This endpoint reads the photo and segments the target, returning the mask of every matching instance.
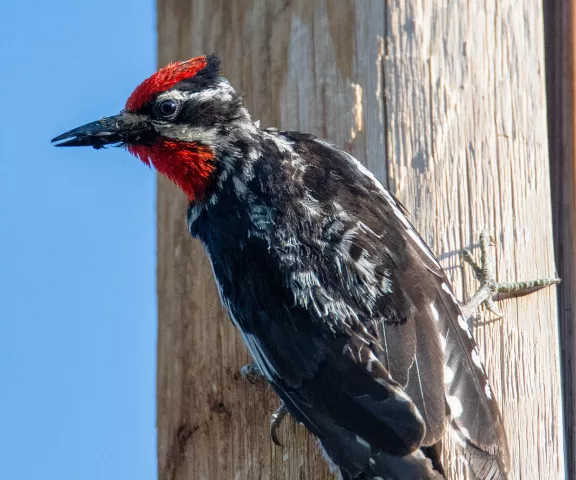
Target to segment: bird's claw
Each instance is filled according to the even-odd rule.
[[[251,363],[242,367],[240,370],[241,375],[252,384],[255,384],[264,379],[264,376],[258,366],[252,363]]]
[[[495,295],[499,301],[506,298],[514,298],[526,295],[540,289],[560,282],[560,278],[546,278],[532,281],[514,282],[497,282],[493,273],[492,260],[489,251],[489,246],[495,244],[494,240],[485,229],[480,236],[480,265],[475,261],[470,251],[466,249],[462,250],[461,255],[464,261],[469,264],[472,268],[476,277],[480,283],[480,287],[470,301],[462,307],[463,315],[467,318],[472,317],[481,305],[484,305],[487,309],[498,317],[503,316],[496,306],[494,299]]]
[[[273,442],[278,446],[282,447],[283,445],[280,441],[278,435],[278,431],[284,419],[289,412],[284,403],[282,402],[278,409],[271,415],[270,430],[270,435]]]
[[[282,402],[279,408],[271,415],[270,424],[270,435],[273,442],[279,446],[283,446],[278,437],[278,431],[284,419],[289,412],[284,403]],[[264,379],[264,376],[258,366],[252,363],[244,366],[240,371],[242,376],[251,383],[254,384]]]

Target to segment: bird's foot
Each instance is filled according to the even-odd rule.
[[[490,311],[499,317],[502,317],[495,304],[495,295],[497,301],[508,298],[514,298],[526,295],[549,286],[560,283],[560,278],[546,278],[537,280],[516,282],[497,282],[493,273],[492,260],[489,248],[492,242],[488,233],[485,229],[480,236],[480,265],[475,261],[470,251],[465,248],[461,253],[463,260],[471,266],[480,284],[480,287],[468,303],[462,306],[462,312],[465,319],[474,316],[482,304]]]
[[[270,427],[270,435],[272,440],[275,444],[279,446],[283,446],[279,439],[278,435],[278,431],[283,421],[289,412],[284,403],[282,401],[279,407],[271,416]]]
[[[241,375],[248,381],[252,384],[256,384],[266,379],[265,378],[258,366],[252,363],[251,363],[242,367],[240,370]]]
[[[270,424],[270,435],[273,442],[278,446],[282,446],[278,436],[278,431],[283,421],[289,412],[284,403],[282,401],[281,404],[277,410],[271,415]],[[247,364],[240,370],[243,377],[251,383],[255,384],[265,379],[265,378],[258,366],[254,364]]]

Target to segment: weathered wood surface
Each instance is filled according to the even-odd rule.
[[[482,2],[350,0],[346,1],[308,0],[158,0],[159,64],[214,51],[222,57],[225,73],[235,87],[245,93],[246,105],[262,125],[312,132],[344,146],[379,177],[412,212],[412,220],[440,258],[461,295],[470,295],[476,287],[468,271],[463,274],[457,252],[462,247],[475,245],[482,227],[495,231],[498,278],[508,280],[547,276],[554,272],[544,87],[542,14],[540,1],[487,0]],[[208,264],[199,245],[188,237],[185,220],[186,200],[161,178],[158,193],[158,293],[159,297],[158,380],[158,447],[160,480],[332,479],[306,430],[288,421],[282,430],[284,449],[273,446],[268,436],[268,418],[278,402],[266,388],[249,385],[237,372],[248,360],[246,350],[220,306]],[[501,304],[505,320],[482,315],[475,329],[496,392],[500,400],[509,436],[514,480],[560,479],[564,477],[557,317],[555,289]],[[460,464],[448,460],[454,478],[460,478]]]
[[[559,275],[563,280],[558,290],[559,298],[559,311],[563,377],[564,421],[566,444],[566,469],[569,480],[576,480],[576,304],[576,217],[576,133],[575,122],[576,77],[574,68],[576,64],[576,6],[574,1],[559,2],[555,0],[544,1],[545,14],[546,73],[551,181],[556,260]]]

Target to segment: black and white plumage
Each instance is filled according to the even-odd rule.
[[[174,180],[192,199],[187,217],[191,234],[201,240],[210,258],[221,298],[257,364],[293,416],[312,432],[345,480],[412,480],[444,478],[439,454],[442,437],[449,431],[456,438],[474,480],[506,480],[509,461],[503,425],[472,336],[442,268],[408,220],[402,206],[358,161],[332,144],[307,134],[261,129],[253,122],[234,89],[219,74],[219,61],[211,55],[168,67],[174,69],[135,90],[125,112],[74,130],[54,139],[68,146],[121,142],[144,161]],[[202,185],[197,181],[200,174],[206,176]],[[195,70],[186,78],[185,69]]]
[[[353,479],[391,478],[396,479],[440,478],[419,449],[439,443],[448,425],[462,447],[478,479],[506,479],[507,457],[506,441],[500,417],[469,329],[440,265],[406,218],[403,208],[355,159],[327,142],[299,133],[255,130],[246,140],[237,139],[238,152],[253,149],[250,162],[235,162],[239,167],[219,187],[214,201],[190,206],[190,232],[201,239],[211,259],[222,301],[240,330],[255,361],[292,414],[316,435],[330,458],[343,470],[343,477]]]

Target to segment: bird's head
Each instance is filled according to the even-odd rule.
[[[217,157],[220,140],[241,123],[252,125],[248,114],[242,105],[241,98],[220,74],[220,62],[217,56],[207,55],[168,65],[145,80],[130,95],[123,110],[117,115],[105,118],[76,128],[56,137],[52,141],[57,146],[91,146],[97,149],[110,145],[124,146],[147,165],[151,165],[178,185],[191,200],[198,200],[205,196],[218,167]]]

